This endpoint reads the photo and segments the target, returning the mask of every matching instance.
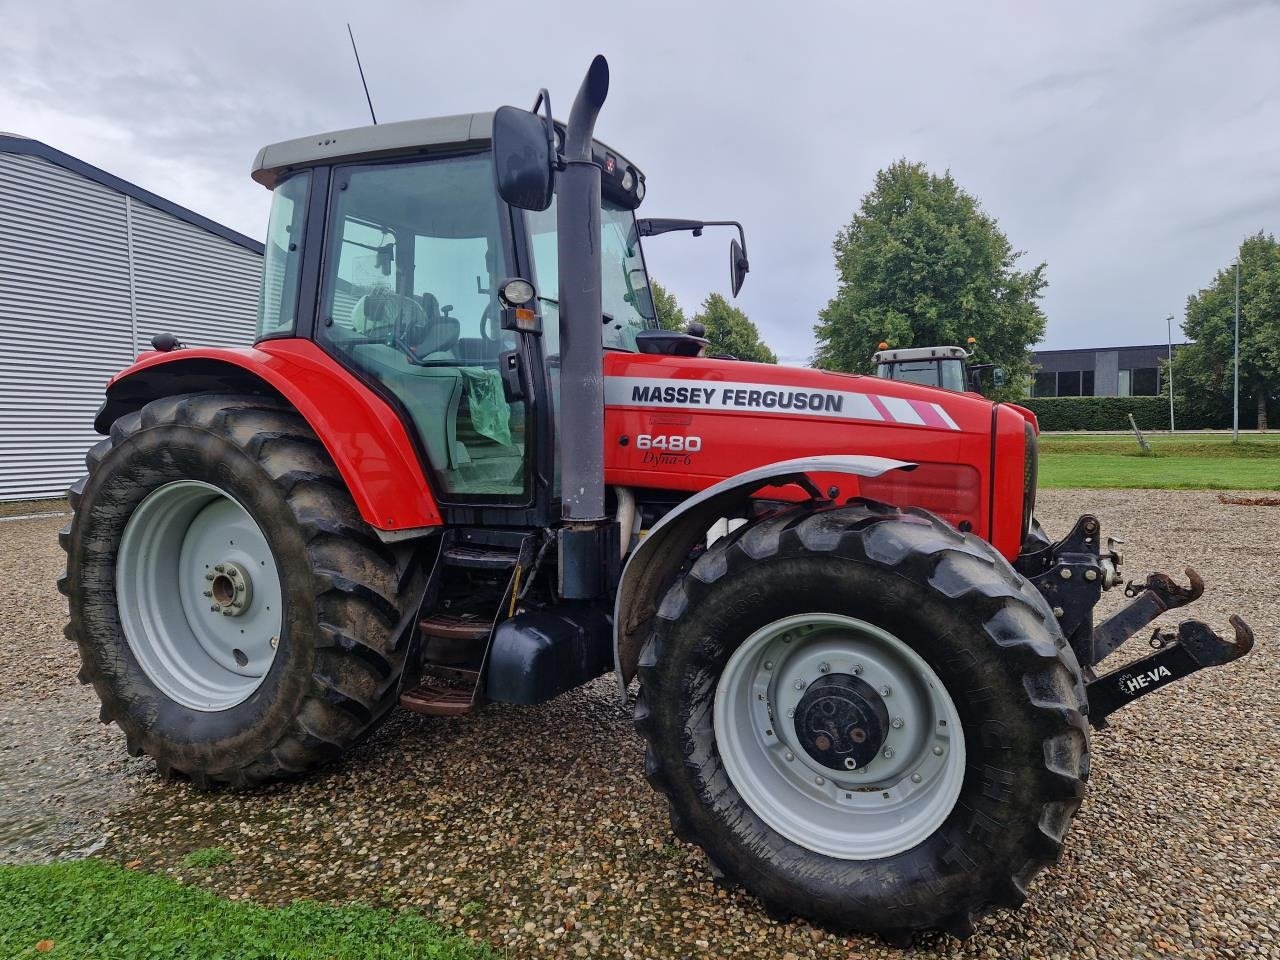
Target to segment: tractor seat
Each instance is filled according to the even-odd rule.
[[[439,360],[456,359],[455,350],[461,335],[461,324],[457,319],[441,313],[437,297],[429,292],[424,292],[421,296],[421,302],[427,318],[423,333],[414,345],[419,355],[428,360]]]

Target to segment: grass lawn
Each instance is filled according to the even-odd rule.
[[[185,886],[161,876],[126,870],[95,859],[35,866],[0,866],[0,958],[50,957],[83,960],[298,960],[378,960],[476,960],[495,956],[488,948],[446,931],[418,915],[357,906],[326,906],[302,901],[279,909],[225,900],[199,888]]]
[[[1040,442],[1040,483],[1041,487],[1226,489],[1280,490],[1280,435],[1249,435],[1233,445],[1229,435],[1190,434],[1169,436],[1147,436],[1152,449],[1151,455],[1142,455],[1135,439],[1130,435],[1045,435]]]

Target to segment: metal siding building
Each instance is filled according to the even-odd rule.
[[[35,140],[0,134],[0,500],[60,496],[84,470],[84,452],[101,438],[91,428],[108,379],[150,346],[151,336],[168,330],[190,345],[243,345],[254,337],[263,245]]]

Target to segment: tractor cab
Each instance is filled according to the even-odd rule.
[[[554,499],[551,425],[536,414],[557,402],[560,361],[560,268],[556,193],[541,210],[524,210],[502,199],[494,179],[493,112],[380,125],[269,145],[258,154],[252,177],[274,191],[257,334],[263,338],[307,336],[401,411],[429,465],[440,502],[524,507]],[[657,325],[633,211],[644,195],[644,176],[628,159],[594,140],[590,146],[601,173],[599,240],[603,348],[636,352],[638,336]]]
[[[996,387],[1003,386],[1005,379],[1003,370],[993,363],[971,363],[974,353],[959,346],[948,346],[890,349],[882,342],[878,351],[872,357],[877,377],[920,384],[960,392],[983,393],[983,373],[990,373],[990,383]]]

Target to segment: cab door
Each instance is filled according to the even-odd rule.
[[[324,347],[378,390],[410,422],[433,481],[434,493],[442,504],[528,505],[533,497],[529,447],[530,397],[508,397],[501,371],[506,355],[526,349],[513,333],[501,330],[496,293],[500,280],[511,275],[511,225],[494,189],[491,157],[485,153],[433,159],[340,166],[333,169],[325,259],[321,283],[319,339]]]

